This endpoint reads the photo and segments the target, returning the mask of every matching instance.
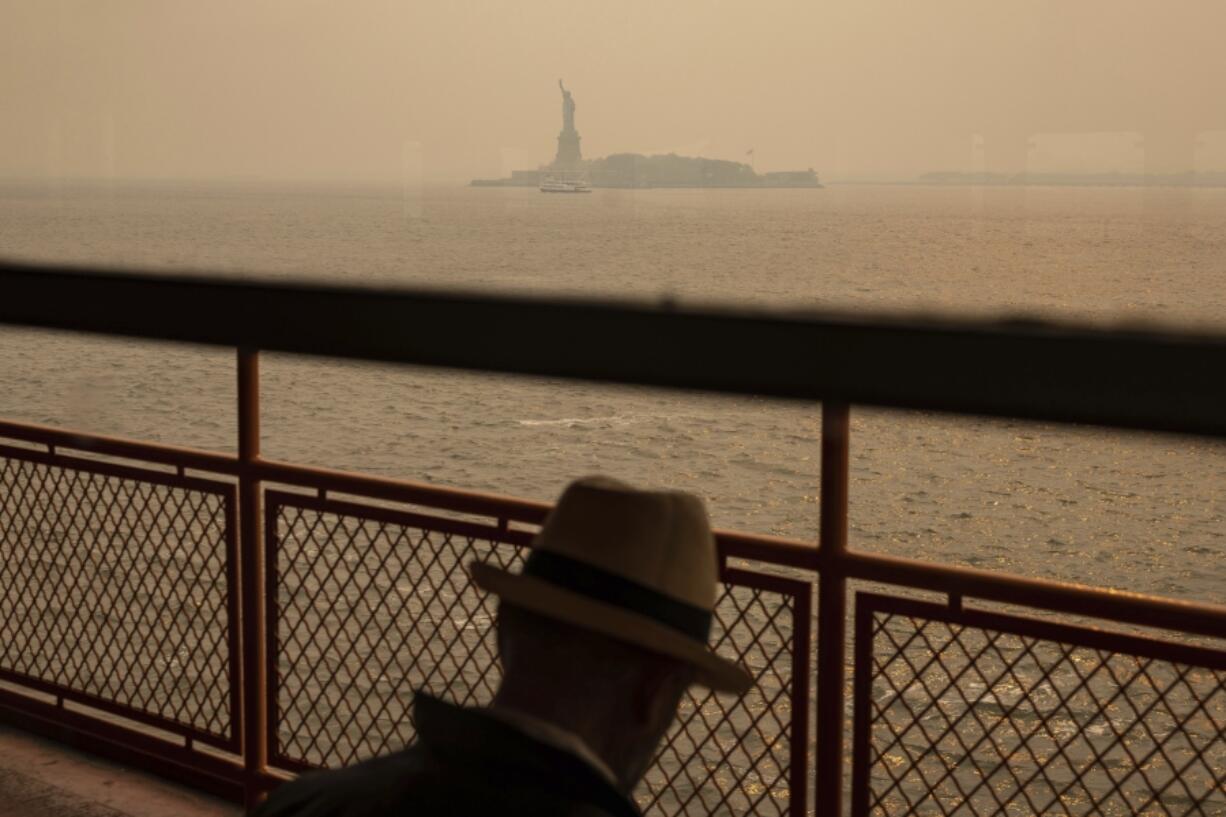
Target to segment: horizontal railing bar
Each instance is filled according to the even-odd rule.
[[[234,455],[199,449],[146,442],[127,438],[95,434],[31,423],[24,423],[0,419],[0,437],[49,445],[102,455],[231,475],[237,474],[237,459]]]
[[[0,457],[34,463],[45,466],[184,489],[227,497],[233,492],[233,485],[226,482],[215,481],[197,477],[105,461],[76,457],[7,445],[0,443]]]
[[[0,721],[65,742],[73,746],[141,767],[230,799],[241,799],[243,777],[240,768],[233,762],[179,746],[157,737],[141,733],[126,727],[100,720],[87,714],[59,708],[6,690],[0,690]]]
[[[423,483],[379,477],[319,467],[304,466],[273,460],[258,460],[254,466],[254,474],[262,481],[298,486],[409,504],[418,504],[451,511],[496,518],[503,517],[526,523],[537,524],[542,523],[552,506],[548,503],[531,501],[498,494],[439,487]]]
[[[403,503],[427,505],[447,510],[538,525],[543,522],[552,506],[548,503],[497,494],[442,487],[417,482],[271,460],[259,460],[255,465],[255,476],[265,481]],[[236,456],[212,451],[145,442],[127,438],[93,434],[43,425],[0,420],[0,438],[54,445],[67,449],[229,475],[237,475],[245,468]],[[811,569],[815,566],[816,545],[798,540],[732,531],[717,531],[718,537],[725,554],[732,557]],[[37,454],[45,458],[52,456],[30,449],[19,452],[23,459]],[[64,459],[65,454],[55,454],[55,458]]]
[[[722,530],[715,530],[715,536],[722,556],[803,569],[816,570],[817,564],[817,541],[810,542],[782,537]]]
[[[1027,636],[1040,640],[1079,645],[1106,652],[1120,653],[1218,670],[1226,670],[1226,651],[1144,636],[1108,631],[1062,622],[979,609],[953,610],[944,605],[912,598],[862,592],[856,594],[856,606],[865,605],[869,611],[906,616],[956,625]]]
[[[254,475],[262,480],[413,504],[425,504],[453,511],[494,517],[506,516],[520,522],[539,524],[551,508],[549,504],[498,494],[469,491],[318,467],[304,466],[272,460],[258,460],[254,465]],[[234,455],[199,449],[151,443],[126,438],[92,434],[42,425],[0,420],[0,438],[53,445],[78,451],[235,476],[243,472],[246,466]]]
[[[531,535],[525,531],[501,530],[494,526],[462,520],[431,516],[395,508],[378,507],[359,503],[276,490],[265,490],[264,495],[268,513],[275,515],[279,509],[288,507],[369,520],[406,527],[421,529],[522,547],[530,545]]]
[[[738,568],[727,567],[720,571],[720,581],[726,584],[757,590],[761,590],[791,596],[797,599],[803,596],[807,597],[812,590],[811,582],[775,575],[745,570]]]
[[[1015,321],[936,320],[931,318],[689,309],[628,303],[486,295],[91,270],[60,266],[0,263],[0,323],[335,357],[757,395],[1189,433],[1226,437],[1226,336]]]
[[[1078,584],[1030,578],[944,564],[936,565],[915,560],[853,551],[833,559],[827,557],[819,559],[820,569],[826,569],[833,562],[851,578],[945,593],[958,593],[965,597],[1010,604],[1148,627],[1174,630],[1216,638],[1226,636],[1226,606],[1177,600]]]
[[[10,670],[0,668],[0,680],[19,685],[34,691],[60,696],[63,700],[82,705],[177,735],[225,751],[236,752],[238,748],[236,733],[230,736],[210,732],[190,724],[160,715],[74,688]],[[12,700],[34,700],[10,690],[17,697]]]

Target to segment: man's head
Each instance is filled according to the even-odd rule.
[[[718,562],[715,541],[700,499],[678,491],[643,491],[609,478],[593,477],[571,483],[548,518],[518,574],[477,561],[469,566],[476,585],[500,597],[499,644],[506,677],[496,703],[542,717],[579,735],[604,757],[628,791],[638,780],[672,719],[684,688],[693,681],[719,691],[742,693],[753,681],[742,666],[716,655],[707,645],[717,596]]]
[[[494,705],[521,711],[558,725],[576,734],[608,765],[625,792],[634,788],[652,761],[658,745],[673,720],[682,695],[695,678],[695,670],[686,663],[504,603],[498,613],[498,645],[504,676]]]

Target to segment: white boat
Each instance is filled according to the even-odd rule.
[[[541,192],[552,193],[591,193],[591,186],[587,179],[579,174],[563,173],[559,174],[547,174],[542,178],[539,188]]]

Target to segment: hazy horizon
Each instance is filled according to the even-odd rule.
[[[0,93],[9,114],[0,135],[0,178],[184,179],[449,183],[537,166],[551,159],[559,126],[559,76],[573,92],[585,158],[620,152],[675,153],[744,161],[751,149],[757,170],[814,168],[827,180],[908,180],[930,171],[1071,173],[1219,171],[1226,169],[1226,51],[1216,41],[1226,26],[1226,4],[1198,0],[1172,4],[1008,0],[988,5],[964,0],[909,4],[873,0],[749,3],[459,2],[434,4],[283,2],[198,4],[144,0],[11,0],[0,14]]]

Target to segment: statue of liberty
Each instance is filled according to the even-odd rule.
[[[562,107],[563,115],[563,133],[574,132],[574,117],[575,105],[571,92],[566,90],[561,79],[559,79],[559,88],[561,89],[563,97]]]
[[[574,118],[575,104],[572,94],[564,86],[563,81],[559,78],[559,87],[562,93],[563,128],[558,137],[558,147],[553,166],[560,168],[575,167],[581,162],[580,143],[580,138],[574,127]]]

